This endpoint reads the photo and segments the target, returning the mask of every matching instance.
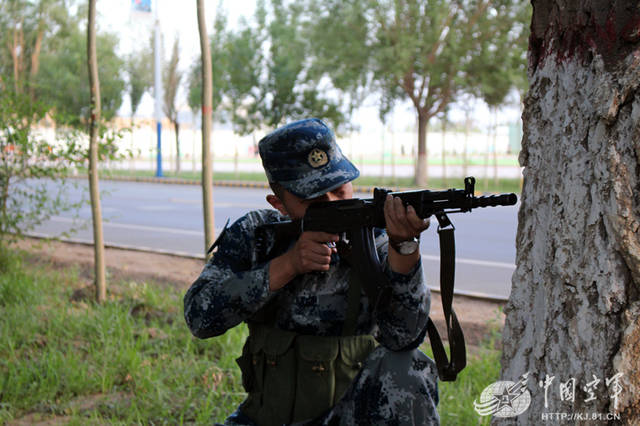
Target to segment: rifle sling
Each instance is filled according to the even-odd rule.
[[[440,244],[440,257],[441,261],[440,270],[440,292],[450,348],[451,359],[449,361],[440,336],[432,320],[428,319],[427,328],[440,380],[445,381],[455,381],[457,375],[466,365],[466,353],[464,336],[456,315],[452,308],[455,270],[455,250],[454,229],[452,225],[450,228],[438,229]],[[450,225],[446,216],[441,220],[440,216],[436,215],[441,225],[448,223]]]
[[[349,285],[347,295],[347,309],[343,325],[342,336],[352,336],[356,334],[357,322],[360,311],[361,282],[355,268],[351,267],[350,270]]]

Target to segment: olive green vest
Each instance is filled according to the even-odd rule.
[[[318,336],[302,335],[262,324],[250,324],[250,335],[243,349],[242,355],[237,361],[242,371],[243,386],[249,395],[240,407],[242,412],[262,426],[289,424],[318,416],[333,406],[342,396],[362,366],[362,362],[377,345],[372,335],[350,336]]]
[[[243,348],[242,356],[236,360],[242,372],[242,383],[249,396],[239,408],[242,412],[261,426],[279,426],[314,418],[331,408],[343,395],[361,368],[364,361],[377,345],[372,335],[354,335],[358,315],[360,291],[360,283],[353,272],[349,282],[348,308],[342,336],[323,336],[303,335],[273,327],[273,314],[268,322],[249,322],[249,336]]]

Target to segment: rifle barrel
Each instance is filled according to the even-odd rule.
[[[503,206],[515,205],[517,202],[517,198],[516,194],[512,193],[504,194],[486,196],[474,197],[472,203],[472,208],[486,207]]]

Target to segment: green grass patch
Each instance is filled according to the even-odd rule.
[[[89,297],[77,297],[84,290],[78,288],[77,272],[58,273],[48,268],[25,268],[22,255],[3,250],[0,263],[0,361],[0,422],[35,415],[39,417],[62,416],[65,422],[132,423],[156,424],[192,422],[204,424],[223,420],[245,398],[234,359],[239,353],[246,334],[246,327],[239,327],[216,339],[200,340],[191,336],[182,317],[182,293],[162,289],[134,281],[112,284],[108,302],[98,305],[90,301],[92,290],[85,291]]]
[[[439,394],[440,399],[438,409],[442,425],[491,425],[491,416],[479,416],[474,409],[474,400],[478,400],[482,392],[488,385],[499,380],[500,372],[500,362],[501,352],[496,349],[497,342],[501,340],[501,335],[497,321],[489,321],[492,332],[480,346],[467,348],[467,365],[454,382],[438,382]],[[433,359],[433,354],[428,340],[420,347],[426,354]],[[449,356],[449,347],[445,344],[445,348]]]
[[[71,424],[104,423],[177,424],[187,423],[206,424],[223,421],[245,397],[235,362],[247,333],[246,327],[240,326],[217,338],[202,340],[192,337],[184,322],[182,310],[182,291],[137,281],[110,282],[108,302],[99,305],[92,302],[92,288],[81,283],[77,270],[58,271],[41,261],[36,267],[25,263],[26,253],[0,249],[0,392],[0,423],[20,419],[28,423],[52,419]],[[498,379],[500,353],[492,349],[493,343],[489,342],[470,357],[469,364],[455,383],[440,383],[440,403],[438,408],[443,424],[489,424],[473,411],[473,401],[487,385]]]

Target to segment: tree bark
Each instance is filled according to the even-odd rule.
[[[39,59],[42,45],[42,41],[44,36],[44,31],[43,24],[39,22],[39,27],[38,31],[34,45],[33,52],[31,56],[31,62],[30,75],[29,88],[31,99],[35,99],[35,80],[37,76],[39,69]]]
[[[89,180],[94,242],[94,266],[96,294],[96,301],[101,302],[106,301],[106,288],[103,233],[98,176],[98,142],[99,126],[101,115],[101,106],[96,47],[96,31],[95,26],[96,0],[90,0],[87,33],[87,45],[90,91],[90,104],[91,108],[90,127],[89,172]]]
[[[427,131],[429,119],[430,117],[424,114],[418,113],[418,155],[416,165],[415,182],[418,187],[426,188],[428,181],[428,159],[427,136]]]
[[[498,424],[542,424],[542,413],[618,413],[622,424],[640,424],[640,376],[638,347],[640,342],[640,244],[638,233],[640,221],[640,90],[640,13],[634,0],[601,1],[533,0],[532,33],[529,46],[529,71],[530,89],[525,100],[523,146],[519,160],[525,170],[517,236],[517,267],[512,278],[511,296],[505,310],[506,318],[503,341],[502,380],[516,381],[524,373],[529,372],[528,387],[532,400],[529,409],[517,417],[501,420]],[[559,385],[575,378],[575,401],[561,399]],[[539,386],[547,377],[556,376],[548,390],[546,408],[544,387]],[[595,379],[599,379],[593,400],[585,388]],[[606,420],[582,419],[571,424],[607,424]],[[619,373],[621,390],[617,396],[613,377]]]
[[[212,109],[212,67],[210,47],[206,29],[204,4],[203,0],[197,0],[197,7],[198,25],[200,37],[203,87],[202,96],[202,173],[203,199],[205,243],[205,257],[209,247],[213,244],[214,238],[214,216],[213,207],[212,184],[213,177],[211,147]]]
[[[447,187],[446,163],[446,138],[447,124],[448,118],[445,112],[442,124],[442,179],[442,183],[443,187]]]
[[[176,141],[176,176],[180,174],[181,170],[180,163],[180,154],[179,133],[179,124],[177,120],[172,124],[174,124]]]

